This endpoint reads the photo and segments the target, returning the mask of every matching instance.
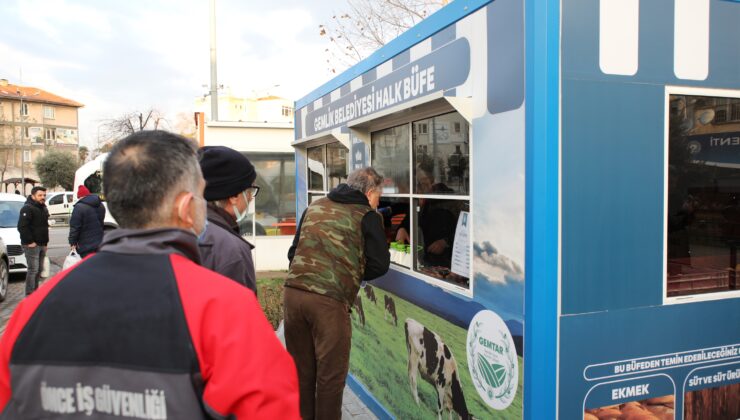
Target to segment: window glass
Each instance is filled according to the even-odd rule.
[[[315,201],[321,198],[326,196],[326,195],[322,193],[323,194],[309,194],[308,197],[308,203],[310,204]]]
[[[460,272],[460,268],[454,271],[452,262],[455,246],[469,246],[469,243],[455,243],[457,225],[462,212],[469,212],[469,202],[460,200],[414,199],[415,220],[413,232],[416,249],[415,269],[423,274],[464,287],[469,287],[469,272]],[[409,222],[404,219],[403,226],[408,226]],[[466,266],[469,271],[469,263]]]
[[[0,204],[0,228],[16,228],[18,222],[20,210],[24,206],[24,202],[6,201],[2,201]]]
[[[667,296],[678,296],[737,290],[737,274],[740,267],[738,256],[740,245],[740,99],[684,95],[670,95],[669,102],[667,252]]]
[[[67,197],[67,201],[68,203],[72,203],[74,200],[74,195],[72,194],[67,194],[66,197]]]
[[[409,194],[409,177],[410,165],[409,146],[410,142],[409,133],[409,124],[399,126],[372,133],[371,138],[371,145],[372,167],[380,174],[384,176],[383,193],[388,194]]]
[[[54,196],[48,201],[49,206],[50,205],[54,205],[61,204],[63,203],[64,195],[62,194],[58,194]]]
[[[412,139],[414,150],[414,156],[415,194],[444,194],[469,195],[469,130],[467,121],[457,112],[443,115],[412,123]]]
[[[257,174],[256,185],[260,187],[255,203],[256,223],[262,227],[256,230],[258,235],[294,235],[296,223],[295,188],[295,159],[293,153],[278,153],[274,154],[246,154],[255,167]]]
[[[309,183],[308,188],[309,190],[322,191],[324,190],[323,179],[325,171],[325,150],[324,146],[317,146],[319,147],[308,148],[307,153],[309,176]]]
[[[346,182],[348,173],[347,172],[347,150],[344,146],[337,142],[333,143],[327,144],[327,155],[328,161],[327,165],[328,177],[328,189],[330,190],[342,183]]]
[[[239,225],[240,234],[248,240],[251,240],[253,235],[253,225],[255,228],[257,237],[266,235],[266,232],[261,224],[253,224],[254,219],[254,215],[250,214],[242,220]]]
[[[409,198],[385,197],[381,197],[378,207],[378,211],[383,218],[383,224],[391,256],[391,262],[405,267],[410,268],[413,260],[408,233],[409,229],[408,224],[410,220],[409,211]]]

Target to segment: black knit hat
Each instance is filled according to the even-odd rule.
[[[199,149],[198,153],[201,167],[206,184],[204,198],[208,201],[222,200],[236,195],[253,185],[257,175],[254,167],[248,159],[238,151],[222,146],[206,146]]]

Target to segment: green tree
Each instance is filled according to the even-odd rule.
[[[53,188],[57,186],[61,186],[66,190],[72,190],[74,182],[75,172],[77,168],[76,159],[75,155],[59,151],[53,150],[40,157],[35,162],[36,170],[43,185],[49,188]]]

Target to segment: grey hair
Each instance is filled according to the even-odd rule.
[[[384,178],[380,175],[371,167],[367,167],[358,169],[349,174],[347,181],[347,184],[350,188],[361,191],[364,195],[373,189],[380,190]]]

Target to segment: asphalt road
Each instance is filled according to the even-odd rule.
[[[47,253],[50,259],[57,259],[60,257],[66,257],[70,250],[69,245],[67,240],[69,231],[69,227],[54,227],[50,229],[50,244],[49,242]]]
[[[47,252],[51,263],[50,271],[51,277],[61,270],[64,260],[69,252],[69,246],[67,240],[69,230],[68,227],[55,227],[50,229],[50,241]],[[6,322],[17,305],[25,296],[25,273],[10,274],[10,281],[6,298],[0,305],[0,333],[4,331]]]

